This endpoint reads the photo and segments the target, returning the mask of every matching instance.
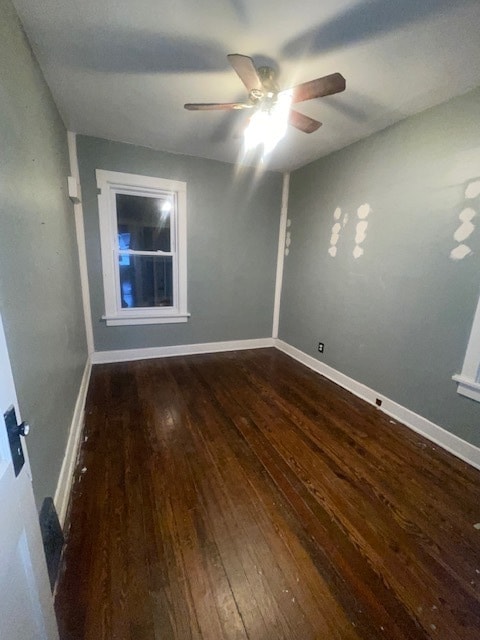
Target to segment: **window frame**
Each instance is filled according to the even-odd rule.
[[[480,296],[478,302],[476,309],[466,352],[461,373],[453,376],[453,380],[458,383],[457,392],[462,395],[474,400],[480,401]]]
[[[187,322],[190,315],[187,311],[187,260],[186,201],[186,183],[175,180],[97,169],[96,174],[97,185],[102,266],[105,306],[105,313],[102,317],[108,326],[174,323]],[[171,252],[153,251],[133,251],[130,255],[172,256],[173,284],[173,307],[147,307],[121,308],[119,256],[127,252],[119,249],[116,201],[116,193],[148,197],[171,197],[176,205],[171,216]]]

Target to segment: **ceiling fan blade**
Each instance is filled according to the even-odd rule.
[[[292,103],[296,103],[312,99],[335,94],[344,91],[346,87],[346,82],[344,77],[339,73],[335,73],[297,85],[292,88]]]
[[[184,108],[188,110],[194,111],[207,110],[235,110],[251,108],[251,105],[243,103],[188,103],[184,104]]]
[[[322,124],[322,123],[307,116],[295,110],[291,110],[289,116],[289,124],[301,131],[307,133],[311,133],[317,130]]]
[[[239,54],[229,54],[227,57],[231,65],[238,75],[249,92],[255,89],[260,90],[262,89],[262,84],[255,68],[252,58]]]

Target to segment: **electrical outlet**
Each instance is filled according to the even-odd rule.
[[[318,345],[318,352],[323,353],[324,351],[324,344],[323,342],[319,342]]]

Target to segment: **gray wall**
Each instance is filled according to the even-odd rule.
[[[66,194],[66,178],[69,174],[66,132],[44,80],[30,49],[13,8],[8,0],[0,1],[0,303],[20,406],[24,418],[30,421],[32,428],[28,441],[35,493],[38,505],[45,496],[54,494],[63,457],[74,407],[87,354],[83,319],[73,210]]]
[[[465,201],[465,189],[470,180],[480,178],[480,89],[409,119],[292,173],[289,209],[291,246],[285,261],[280,329],[280,338],[473,443],[480,446],[480,405],[457,394],[451,376],[461,370],[480,286],[480,199]],[[466,205],[476,208],[476,230],[466,242],[474,252],[460,262],[450,259],[450,251],[458,244],[452,237],[459,224],[459,214]],[[367,202],[372,209],[362,258],[354,259],[357,208]],[[335,207],[350,215],[341,232],[335,258],[328,254]],[[316,351],[319,340],[326,343],[323,356]]]
[[[250,169],[238,176],[234,166],[214,161],[160,152],[146,148],[78,135],[77,143],[82,192],[95,348],[97,351],[161,346],[267,337],[271,336],[282,177],[277,173],[267,172],[257,177]],[[187,181],[188,285],[188,309],[192,317],[184,324],[107,327],[101,318],[105,311],[103,291],[96,181],[95,172],[96,168]]]

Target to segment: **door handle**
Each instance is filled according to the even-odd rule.
[[[24,437],[25,437],[29,434],[30,430],[30,424],[24,421],[18,425],[17,424],[14,428],[12,425],[12,432],[16,435],[20,435]]]

